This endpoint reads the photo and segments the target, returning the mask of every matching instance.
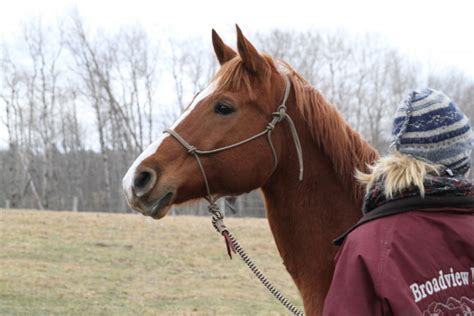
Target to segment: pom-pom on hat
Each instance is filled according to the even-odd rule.
[[[421,91],[413,91],[399,106],[393,124],[392,134],[394,147],[400,152],[432,163],[444,165],[447,169],[447,173],[456,176],[464,176],[470,167],[472,147],[474,143],[474,137],[469,120],[459,108],[456,103],[443,93],[432,89],[425,89]]]

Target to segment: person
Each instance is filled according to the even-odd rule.
[[[323,315],[405,315],[474,315],[474,187],[467,177],[470,168],[473,134],[469,120],[452,100],[441,92],[430,89],[412,92],[399,106],[393,123],[391,152],[369,168],[369,173],[356,172],[356,177],[366,188],[362,219],[334,242],[341,246],[335,257],[336,264],[333,279],[324,304]]]

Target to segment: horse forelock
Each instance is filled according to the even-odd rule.
[[[246,68],[240,56],[236,56],[221,66],[213,79],[216,84],[216,93],[227,91],[247,93],[251,98],[255,98],[255,91],[252,82],[252,77],[255,77]],[[269,55],[263,54],[264,59],[269,67],[268,71],[264,74],[259,74],[259,77],[267,78],[271,71],[276,69],[273,59]]]

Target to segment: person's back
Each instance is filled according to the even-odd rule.
[[[467,311],[474,311],[473,275],[474,249],[473,216],[474,208],[470,208],[471,214],[453,214],[446,208],[442,211],[413,211],[386,217],[364,224],[350,234],[337,257],[335,276],[332,285],[334,294],[328,296],[325,303],[325,315],[465,315]]]
[[[342,246],[336,257],[336,267],[333,280],[324,305],[324,315],[474,315],[474,187],[464,176],[469,168],[472,143],[472,135],[469,122],[451,101],[443,102],[444,95],[428,89],[424,94],[414,93],[405,105],[410,111],[404,118],[405,111],[395,119],[394,134],[397,152],[382,159],[372,168],[371,174],[359,174],[359,178],[368,188],[364,206],[364,216],[356,225],[337,240]],[[442,108],[448,108],[447,119],[439,114]]]

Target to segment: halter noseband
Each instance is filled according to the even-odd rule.
[[[278,106],[277,111],[272,113],[272,120],[267,125],[265,129],[261,132],[236,143],[210,150],[200,150],[190,144],[174,130],[165,128],[164,133],[168,133],[172,136],[187,150],[188,154],[192,154],[195,157],[204,180],[207,193],[206,200],[213,206],[218,198],[219,197],[213,198],[211,192],[210,186],[203,166],[199,156],[213,154],[237,147],[244,144],[252,141],[262,136],[267,135],[267,139],[272,152],[274,163],[273,171],[276,169],[278,161],[277,155],[271,137],[273,130],[278,123],[286,119],[289,125],[290,129],[297,153],[299,165],[299,181],[302,181],[303,177],[303,161],[301,144],[294,124],[291,118],[287,113],[286,103],[290,94],[291,83],[287,75],[285,73],[283,77],[285,81],[285,89],[282,103]]]

